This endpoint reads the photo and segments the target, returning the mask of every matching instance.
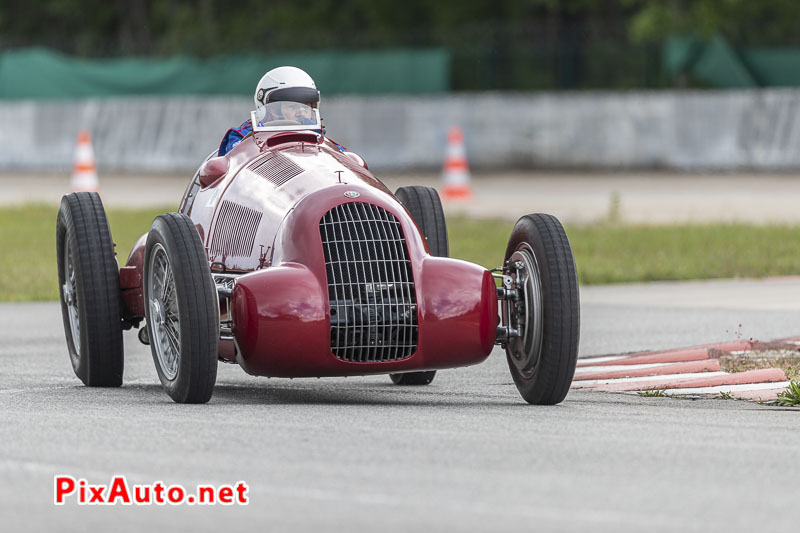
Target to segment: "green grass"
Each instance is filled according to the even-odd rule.
[[[775,405],[784,406],[800,406],[800,382],[792,380],[784,392],[780,393],[775,401]]]
[[[675,226],[636,226],[613,224],[600,224],[589,226],[574,226],[566,228],[575,256],[580,281],[584,284],[596,284],[638,281],[675,280],[771,276],[800,274],[800,226],[760,226],[740,224],[681,225]],[[500,266],[513,223],[502,221],[483,221],[455,218],[448,220],[452,256],[472,261],[488,267]]]
[[[0,301],[58,300],[58,292],[55,238],[58,207],[47,205],[26,205],[28,206],[0,208],[0,275]],[[124,265],[132,246],[140,236],[148,231],[151,221],[159,214],[173,209],[109,209],[108,214],[119,262]]]
[[[800,226],[758,226],[730,224],[664,226],[633,226],[608,223],[600,225],[567,227],[567,232],[574,250],[581,284],[591,284],[639,281],[771,276],[800,274]],[[29,205],[0,208],[0,301],[57,300],[55,236],[56,206]],[[473,220],[462,217],[448,219],[451,256],[472,261],[490,268],[501,266],[507,240],[513,226],[513,222],[492,220]],[[147,231],[154,217],[170,208],[157,209],[110,209],[108,213],[119,259],[123,264],[135,240]]]
[[[636,394],[642,397],[667,397],[663,390],[655,389],[650,390],[640,391]]]

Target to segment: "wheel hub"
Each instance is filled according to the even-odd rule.
[[[64,303],[69,306],[73,304],[73,297],[71,284],[68,282],[63,285]]]
[[[512,278],[517,297],[513,300],[507,320],[512,330],[516,330],[517,334],[509,338],[506,344],[507,351],[514,364],[523,375],[531,375],[534,371],[540,357],[542,338],[542,295],[539,269],[532,247],[527,243],[521,243],[508,260],[506,270],[506,274]]]
[[[153,318],[154,323],[158,326],[163,327],[165,322],[165,318],[164,307],[162,302],[156,298],[151,299],[151,311]]]

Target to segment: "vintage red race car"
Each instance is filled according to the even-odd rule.
[[[504,346],[512,376],[524,400],[534,404],[555,404],[565,399],[577,361],[579,326],[579,294],[573,252],[559,220],[543,213],[522,216],[513,229],[501,267],[492,271],[465,261],[449,258],[446,224],[437,191],[424,187],[402,187],[393,194],[371,174],[361,158],[328,139],[318,123],[309,125],[283,120],[260,125],[225,157],[208,157],[190,182],[177,212],[160,215],[133,248],[124,267],[118,267],[108,221],[97,193],[73,193],[63,197],[57,220],[58,275],[67,344],[75,374],[88,386],[121,386],[123,374],[123,330],[139,326],[139,339],[150,346],[160,382],[174,402],[201,403],[211,399],[219,361],[239,364],[248,374],[277,377],[314,377],[388,374],[397,385],[425,385],[433,380],[436,370],[477,364],[486,359],[496,344]]]

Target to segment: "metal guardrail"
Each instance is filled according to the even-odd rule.
[[[718,169],[790,170],[800,168],[800,90],[780,90],[533,93],[481,93],[432,96],[340,97],[324,98],[322,108],[328,135],[364,157],[373,170],[436,169],[442,164],[448,127],[456,124],[463,128],[469,164],[487,169],[520,167]],[[92,134],[99,171],[193,171],[219,142],[226,129],[244,121],[252,104],[249,98],[174,97],[60,101],[20,101],[0,103],[0,170],[70,170],[78,129],[88,128]]]

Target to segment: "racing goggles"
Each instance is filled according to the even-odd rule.
[[[263,104],[270,102],[287,101],[303,103],[313,108],[317,108],[320,98],[320,94],[318,90],[310,87],[291,87],[272,90],[274,87],[259,89],[257,96],[258,100]]]

